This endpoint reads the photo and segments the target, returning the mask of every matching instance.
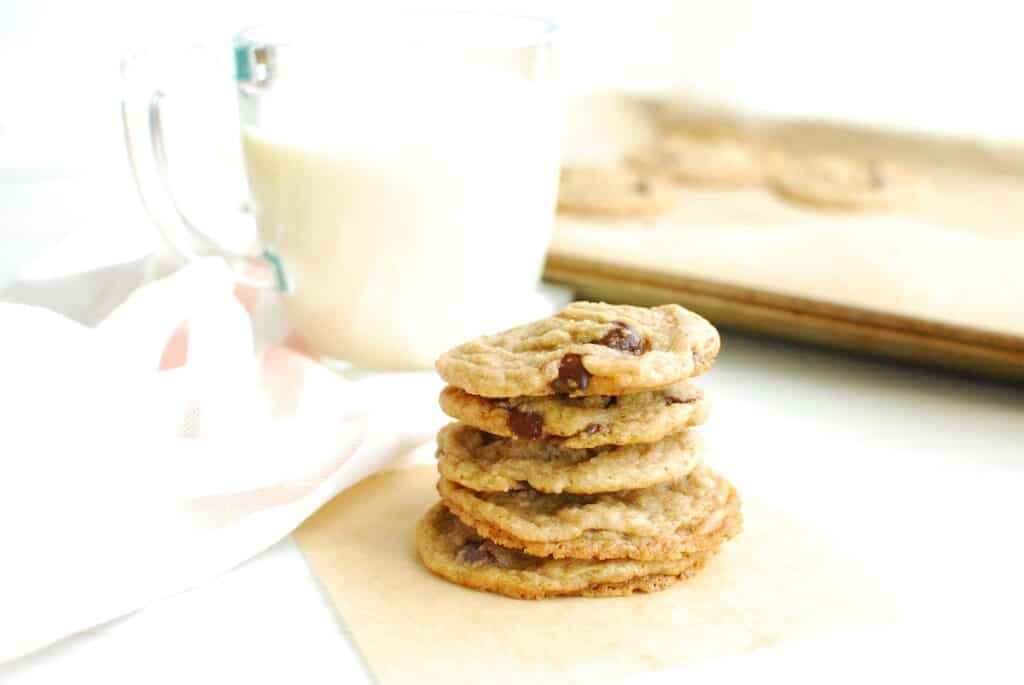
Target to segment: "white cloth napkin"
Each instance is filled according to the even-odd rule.
[[[256,337],[250,313],[255,294],[237,289],[227,268],[216,259],[198,261],[124,296],[128,289],[166,269],[160,259],[150,258],[49,279],[17,282],[0,295],[0,515],[6,556],[0,564],[0,661],[8,660],[211,579],[272,545],[338,492],[428,440],[444,419],[435,405],[441,382],[430,372],[381,375],[351,382],[262,332]],[[28,301],[58,307],[89,326]]]

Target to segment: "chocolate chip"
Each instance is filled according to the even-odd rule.
[[[556,393],[567,394],[577,391],[585,391],[589,384],[590,374],[583,366],[581,356],[577,354],[565,354],[559,364],[557,378],[551,381],[550,385]]]
[[[880,189],[886,186],[884,175],[883,177],[879,164],[875,159],[868,162],[869,184],[872,189]]]
[[[696,397],[690,397],[685,399],[672,396],[667,396],[665,400],[667,407],[676,404],[685,404],[692,403],[696,401]]]
[[[537,413],[521,411],[515,408],[509,410],[507,422],[509,428],[513,435],[520,439],[536,439],[542,437],[544,426],[543,416]]]
[[[623,352],[639,356],[649,351],[649,344],[640,334],[624,322],[617,321],[612,323],[613,327],[601,338],[594,343]]]
[[[495,556],[488,550],[483,548],[484,543],[467,542],[459,549],[458,556],[463,562],[470,563],[494,563],[496,560]]]
[[[616,406],[618,400],[618,396],[608,396],[604,404],[604,408],[610,408]]]

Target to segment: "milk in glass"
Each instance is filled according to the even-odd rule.
[[[336,81],[290,85],[262,107],[258,124],[243,127],[245,162],[262,244],[280,260],[288,289],[284,297],[291,322],[320,354],[366,367],[405,368],[429,366],[441,352],[463,340],[521,320],[534,298],[552,225],[558,170],[558,116],[552,86],[491,66],[398,64],[340,78]]]

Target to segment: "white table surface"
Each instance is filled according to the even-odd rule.
[[[872,678],[883,663],[887,674],[985,677],[994,682],[1018,682],[1024,677],[1015,642],[1024,608],[1020,523],[1024,520],[1024,388],[966,379],[724,332],[722,357],[704,384],[715,405],[707,431],[712,452],[709,460],[735,480],[742,491],[755,492],[816,523],[906,611],[906,625],[766,651],[697,668],[702,681],[724,682],[777,672],[800,682]],[[0,681],[17,683],[207,681],[212,679],[360,683],[371,679],[291,538],[285,540],[218,580],[0,668]],[[98,209],[111,210],[98,181],[50,174],[29,184],[21,176],[0,178],[0,283],[71,229],[98,223]],[[677,676],[657,676],[658,681],[677,682]],[[123,216],[138,215],[122,205]]]
[[[914,643],[907,634],[886,632],[823,643],[808,653],[798,647],[701,669],[707,679],[770,670],[814,681],[825,661],[879,653],[909,675],[958,671],[972,675],[987,667],[995,677],[1024,673],[1009,648],[1021,615],[1019,527],[1024,511],[1024,397],[1019,389],[963,380],[728,334],[726,351],[706,385],[715,400],[715,415],[708,431],[715,442],[714,463],[753,482],[774,468],[803,474],[816,495],[800,501],[819,505],[824,527],[852,535],[844,546],[891,591],[908,593],[898,601],[919,614]],[[369,682],[358,654],[349,645],[342,619],[337,619],[290,538],[214,582],[0,668],[0,681],[31,683],[108,680],[140,682],[155,677],[179,682],[222,675],[234,680],[300,678],[305,682]],[[849,451],[828,449],[831,441],[868,450],[884,445],[885,458],[902,459],[894,470],[920,473],[910,488],[925,488],[939,475],[969,478],[972,485],[1019,498],[1017,502],[984,502],[1003,518],[988,519],[985,512],[965,510],[962,515],[984,527],[974,539],[961,537],[955,522],[948,532],[957,551],[918,550],[913,528],[929,517],[910,511],[907,531],[878,526],[878,516],[865,516],[871,529],[893,533],[893,539],[875,547],[893,556],[881,562],[857,546],[875,534],[856,529],[857,510],[841,510],[850,502],[849,493],[828,494],[850,470],[883,468],[871,454],[851,464]],[[870,672],[869,661],[850,661],[847,674]],[[933,567],[934,559],[967,561],[965,568]],[[779,445],[777,438],[803,430],[810,436]],[[926,548],[942,536],[933,530],[920,532]],[[879,489],[878,499],[890,498],[895,481]],[[746,418],[742,425],[726,427],[729,416]],[[960,508],[972,500],[967,496],[947,503]],[[742,461],[761,461],[755,468],[737,467]],[[934,497],[926,493],[919,498],[934,506]],[[862,506],[880,506],[870,497]],[[983,551],[991,543],[1004,549]]]

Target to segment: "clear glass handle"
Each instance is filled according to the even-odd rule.
[[[266,250],[246,253],[229,248],[189,219],[175,195],[170,172],[164,120],[164,107],[168,96],[158,84],[159,76],[151,84],[139,75],[143,61],[155,59],[153,55],[135,55],[122,60],[122,74],[125,90],[120,104],[128,158],[141,202],[171,250],[187,260],[205,256],[219,256],[226,260],[240,283],[255,287],[285,289],[282,270],[276,257]],[[214,66],[217,54],[207,48],[188,48],[190,58],[202,53]]]

